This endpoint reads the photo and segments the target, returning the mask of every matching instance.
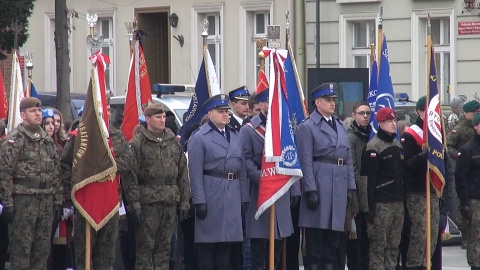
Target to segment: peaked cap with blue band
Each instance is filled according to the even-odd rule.
[[[234,99],[241,100],[248,100],[248,99],[250,96],[250,94],[246,86],[242,86],[238,88],[229,92],[229,99],[232,101],[236,100]]]
[[[53,118],[54,116],[54,111],[50,109],[43,109],[42,112],[42,119],[49,117]]]
[[[212,109],[218,108],[221,109],[229,109],[229,104],[228,106],[229,101],[230,101],[228,96],[225,94],[219,94],[214,96],[213,96],[206,101],[204,103],[202,107],[207,111],[209,111]]]
[[[325,83],[313,89],[310,93],[311,97],[314,99],[316,99],[322,97],[337,97],[336,93],[336,86],[332,83]]]
[[[269,97],[269,88],[266,88],[262,90],[256,94],[255,99],[257,102],[261,102],[268,101]]]

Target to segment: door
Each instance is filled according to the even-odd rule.
[[[368,92],[369,74],[369,68],[308,68],[308,93],[307,98],[309,106],[309,111],[312,112],[314,108],[309,94],[311,90],[324,83],[332,83],[336,85],[337,89],[337,94],[335,114],[341,119],[343,119],[351,115],[353,105],[355,102],[365,100]]]
[[[168,10],[148,11],[149,10],[140,9],[135,12],[138,19],[138,29],[143,30],[147,35],[142,38],[142,42],[145,58],[147,65],[151,85],[155,83],[170,83],[170,61],[169,54],[170,48],[169,29]]]

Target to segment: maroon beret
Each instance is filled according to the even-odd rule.
[[[397,117],[396,111],[388,107],[386,107],[379,110],[376,115],[375,118],[377,121],[377,122],[381,122],[394,119]]]

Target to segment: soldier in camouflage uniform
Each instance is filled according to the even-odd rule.
[[[403,150],[400,143],[396,138],[396,112],[390,108],[382,108],[377,113],[375,117],[379,124],[379,129],[376,135],[367,145],[362,158],[361,181],[367,183],[367,190],[360,193],[361,195],[367,194],[367,198],[362,198],[361,202],[366,203],[366,205],[362,205],[368,221],[368,233],[370,242],[369,263],[369,269],[375,270],[384,269],[395,269],[404,218],[403,193],[403,175],[404,167]]]
[[[419,117],[417,121],[402,134],[401,141],[404,153],[406,167],[405,174],[406,209],[411,221],[411,226],[410,237],[407,256],[407,269],[425,269],[427,260],[431,260],[431,256],[435,251],[438,236],[439,226],[439,200],[433,187],[430,188],[430,200],[431,250],[430,257],[427,258],[426,249],[426,186],[425,184],[426,180],[428,153],[428,148],[422,150],[423,140],[423,126],[425,114],[426,95],[417,100],[416,111]],[[448,162],[448,158],[445,154],[445,161]]]
[[[62,188],[59,177],[60,171],[59,157],[54,141],[40,126],[42,121],[41,104],[40,100],[29,97],[23,99],[20,104],[20,111],[23,122],[10,132],[2,144],[0,150],[0,198],[5,206],[2,216],[3,221],[9,224],[10,254],[10,269],[21,270],[46,269],[48,256],[50,251],[51,239],[52,221],[59,218],[62,213]]]
[[[477,100],[473,100],[466,103],[463,107],[464,117],[455,128],[451,130],[447,137],[447,148],[452,159],[457,160],[458,149],[470,140],[473,136],[474,132],[471,125],[475,113],[480,111],[480,104]]]
[[[136,269],[168,270],[172,235],[176,227],[177,212],[182,220],[187,217],[189,208],[190,188],[186,157],[174,133],[165,127],[166,116],[163,107],[157,103],[153,103],[146,108],[144,113],[147,125],[146,129],[142,127],[131,141],[130,145],[134,155],[133,162],[133,169],[136,176],[124,180],[125,195],[129,204],[129,211],[134,215],[136,226]]]
[[[468,98],[464,95],[454,96],[450,101],[450,105],[452,113],[449,116],[447,121],[447,125],[446,132],[449,133],[458,123],[461,119],[463,114],[463,107],[467,99]]]
[[[469,237],[466,239],[467,243],[467,259],[472,270],[480,270],[480,184],[478,180],[480,176],[480,112],[473,117],[472,125],[475,131],[473,139],[460,148],[458,156],[458,160],[455,173],[456,187],[457,193],[460,200],[460,213],[467,222],[466,230]]]
[[[115,257],[115,245],[118,235],[119,216],[117,212],[99,231],[92,230],[91,235],[91,243],[92,265],[94,270],[112,270]],[[109,125],[109,135],[112,141],[115,154],[115,161],[117,165],[117,174],[124,174],[131,171],[132,153],[121,131],[113,127],[113,125]],[[62,171],[62,182],[64,189],[65,209],[72,205],[71,198],[71,189],[75,183],[71,181],[76,129],[71,135],[69,140],[66,144],[63,152],[61,161]],[[85,242],[86,220],[77,210],[74,220],[75,260],[75,265],[77,270],[81,270],[85,269]],[[110,118],[110,106],[108,103],[107,108],[108,117]]]

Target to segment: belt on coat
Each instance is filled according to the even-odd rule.
[[[315,157],[314,156],[313,161],[322,162],[326,163],[335,164],[339,166],[343,166],[347,164],[347,162],[345,159],[341,158],[330,157],[326,156],[321,156],[323,157]]]
[[[204,175],[221,178],[224,179],[231,180],[238,179],[238,175],[235,173],[219,173],[209,170],[204,170],[203,173]]]
[[[175,179],[168,178],[156,179],[139,177],[138,181],[139,185],[176,185],[176,181],[173,180]]]

